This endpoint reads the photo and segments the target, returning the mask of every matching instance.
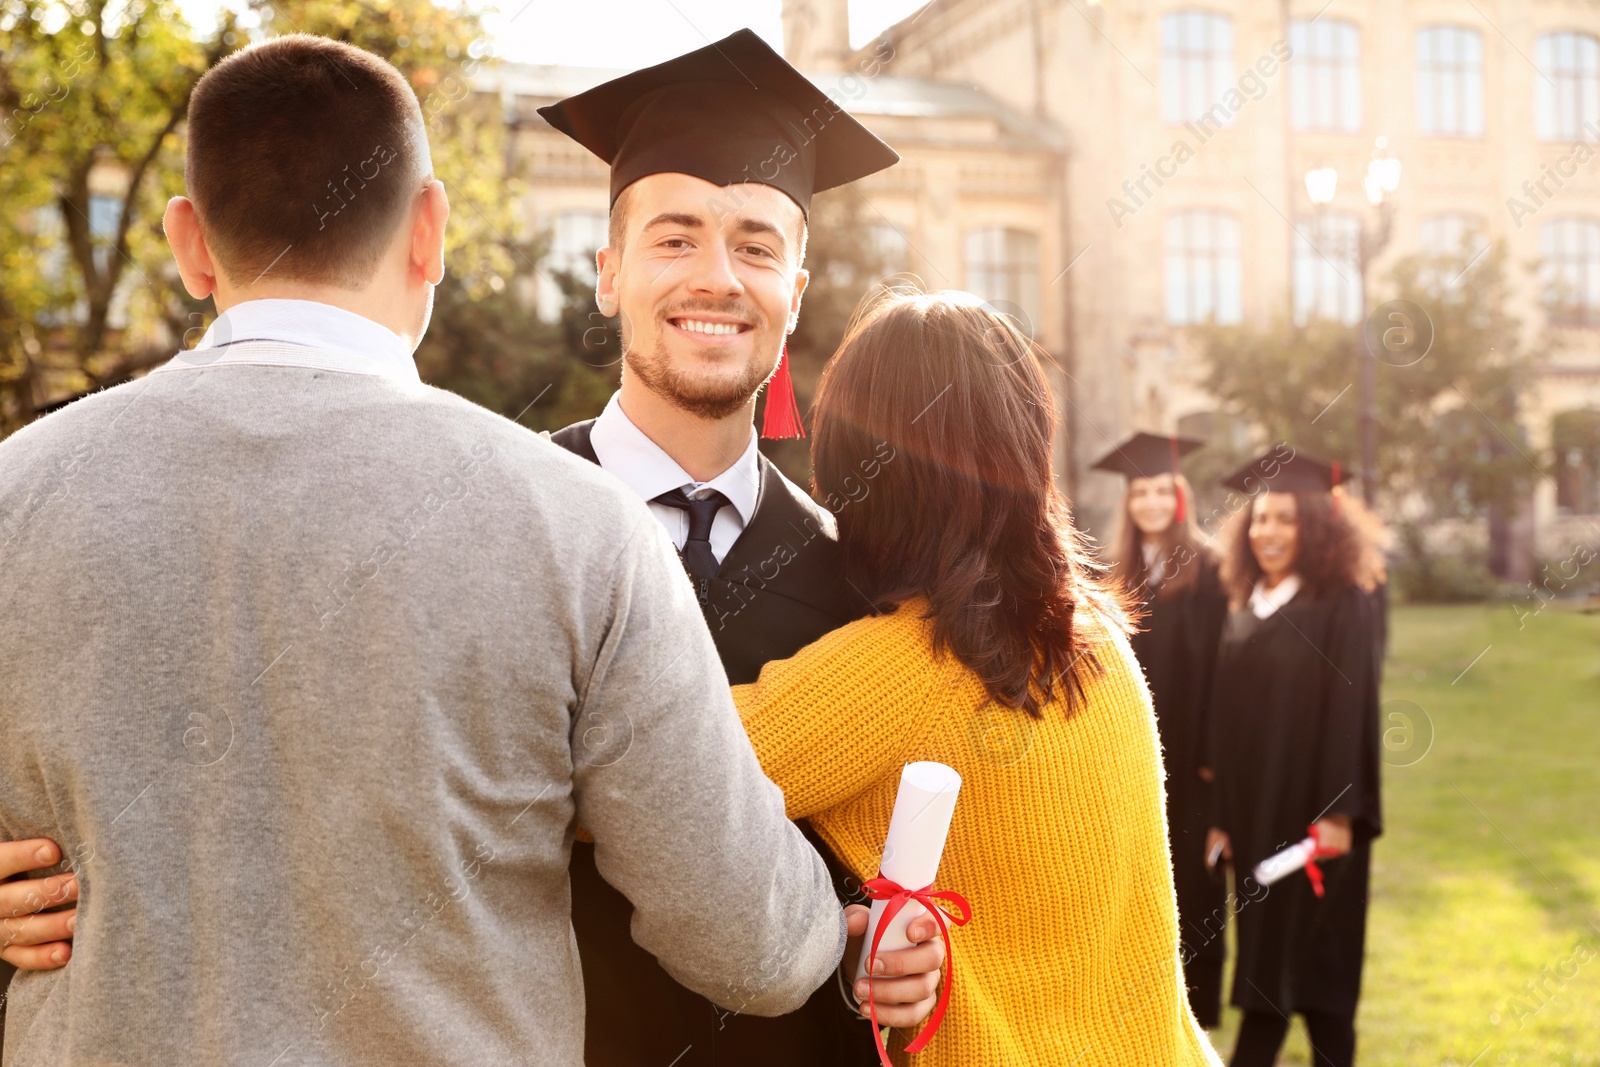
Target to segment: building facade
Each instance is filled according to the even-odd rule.
[[[1276,315],[1322,315],[1353,323],[1361,313],[1356,234],[1375,222],[1362,181],[1375,155],[1400,160],[1403,177],[1391,193],[1392,239],[1367,276],[1378,279],[1401,255],[1448,253],[1504,238],[1514,267],[1515,312],[1542,360],[1536,384],[1520,401],[1525,440],[1510,426],[1496,428],[1540,471],[1517,534],[1525,557],[1557,558],[1592,535],[1600,477],[1595,446],[1600,418],[1600,152],[1589,146],[1600,139],[1600,5],[1542,0],[1344,0],[1335,7],[1309,0],[1103,0],[937,0],[884,34],[896,57],[889,70],[972,83],[1056,125],[1073,148],[1062,195],[1074,267],[1065,277],[1078,389],[1072,451],[1078,466],[1133,427],[1172,432],[1201,423],[1215,405],[1204,393],[1186,327],[1205,318],[1262,325]],[[1079,481],[1080,508],[1103,517],[1120,486],[1094,475]],[[1329,167],[1340,177],[1330,203],[1312,203],[1305,178]]]
[[[1120,495],[1120,479],[1085,472],[1091,459],[1134,429],[1180,433],[1214,425],[1215,401],[1205,393],[1189,327],[1207,321],[1264,325],[1278,316],[1356,321],[1362,312],[1357,234],[1377,221],[1362,184],[1373,158],[1398,160],[1402,177],[1388,196],[1393,237],[1366,277],[1380,279],[1399,256],[1445,254],[1504,238],[1513,264],[1514,309],[1541,355],[1538,381],[1520,400],[1525,440],[1511,427],[1495,427],[1540,470],[1516,532],[1522,558],[1556,558],[1591,531],[1600,507],[1600,144],[1600,65],[1600,5],[1545,0],[1343,0],[1335,8],[1310,0],[934,0],[859,50],[848,47],[847,0],[784,0],[786,54],[818,84],[903,154],[903,164],[851,186],[893,259],[931,288],[968,288],[1018,316],[1062,365],[1062,469],[1085,525],[1103,536]],[[526,214],[551,236],[557,266],[589,262],[605,231],[606,178],[603,166],[538,120],[532,109],[619,72],[556,67],[509,67],[502,76],[521,172],[530,183]],[[1312,202],[1305,176],[1332,168],[1338,179],[1325,204]]]

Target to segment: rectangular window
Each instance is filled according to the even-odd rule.
[[[1481,137],[1483,133],[1483,98],[1482,37],[1477,31],[1463,27],[1435,26],[1420,29],[1416,37],[1418,132],[1426,136]]]
[[[1222,15],[1201,11],[1178,11],[1162,16],[1162,119],[1172,125],[1204,121],[1209,117],[1218,126],[1230,124],[1231,116],[1227,108],[1219,106],[1224,93],[1233,86],[1233,33],[1231,19]]]
[[[595,256],[598,250],[608,244],[608,214],[596,211],[570,211],[555,215],[550,222],[548,251],[540,265],[536,300],[541,316],[548,321],[556,321],[567,298],[562,284],[592,287],[597,277]]]
[[[1535,43],[1535,65],[1539,74],[1534,78],[1537,134],[1540,139],[1557,141],[1600,140],[1600,72],[1600,44],[1593,35],[1573,32],[1559,32],[1540,36]]]
[[[1241,318],[1241,274],[1238,223],[1230,214],[1211,211],[1193,211],[1174,214],[1166,221],[1166,279],[1167,321],[1174,325],[1188,325],[1212,321],[1224,324],[1238,323]]]
[[[1003,228],[988,228],[969,231],[966,236],[965,258],[967,289],[995,305],[999,312],[1018,318],[1020,326],[1031,336],[1037,336],[1042,302],[1038,237],[1032,232]]]
[[[1290,62],[1291,121],[1294,129],[1360,132],[1362,104],[1359,31],[1353,24],[1331,19],[1291,22],[1289,37],[1294,57]]]
[[[1301,218],[1296,227],[1293,275],[1293,302],[1295,323],[1302,325],[1313,318],[1327,318],[1346,324],[1354,324],[1360,319],[1361,283],[1359,260],[1360,222],[1355,216],[1335,212]]]
[[[1600,326],[1600,221],[1588,218],[1561,218],[1545,223],[1540,230],[1540,250],[1546,309],[1552,324],[1566,326]]]

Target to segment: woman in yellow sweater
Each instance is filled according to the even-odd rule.
[[[1156,728],[1148,693],[1129,649],[1123,605],[1092,574],[1051,469],[1056,409],[1035,348],[1011,323],[964,294],[889,295],[858,317],[824,375],[815,403],[814,492],[836,511],[848,577],[880,613],[838,629],[734,692],[762,766],[785,793],[790,818],[805,818],[862,880],[876,875],[903,764],[929,759],[953,766],[964,779],[936,888],[957,890],[971,902],[975,917],[953,936],[953,988],[948,1015],[929,1047],[911,1057],[902,1051],[911,1034],[895,1033],[890,1048],[900,1064],[1022,1067],[1215,1065],[1216,1057],[1190,1011],[1183,987]]]

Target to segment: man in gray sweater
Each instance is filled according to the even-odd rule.
[[[71,965],[12,981],[4,1063],[581,1063],[585,1003],[569,919],[568,856],[577,824],[593,833],[599,870],[635,904],[634,935],[682,983],[735,1010],[771,1015],[795,1008],[838,964],[847,930],[821,860],[784,816],[783,796],[762,774],[732,706],[723,670],[669,539],[639,500],[606,473],[506,420],[420,383],[412,360],[441,272],[447,197],[431,171],[420,109],[402,77],[381,60],[342,44],[297,34],[238,52],[205,75],[190,101],[186,198],[169,203],[164,224],[187,289],[225,313],[197,346],[142,380],[83,399],[0,443],[0,840],[55,839],[81,893]],[[627,1026],[627,1004],[599,1005]]]

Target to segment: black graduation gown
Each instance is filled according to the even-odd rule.
[[[1222,974],[1225,955],[1226,887],[1222,878],[1205,868],[1205,841],[1211,821],[1210,798],[1198,770],[1206,764],[1206,734],[1211,681],[1227,606],[1215,564],[1202,556],[1189,565],[1199,568],[1194,581],[1179,593],[1163,594],[1158,587],[1144,605],[1145,617],[1130,642],[1150,688],[1163,751],[1168,825],[1186,980],[1191,1007],[1201,1025],[1211,1029],[1219,1024]]]
[[[846,1008],[832,979],[823,984],[799,1011],[774,1019],[733,1014],[679,985],[631,936],[632,904],[597,873],[592,844],[575,843],[571,862],[572,920],[582,964],[587,1005],[585,1061],[591,1067],[704,1067],[740,1065],[869,1067],[877,1061],[869,1026]],[[822,635],[868,613],[871,605],[845,581],[839,551],[827,513],[764,457],[757,457],[761,481],[756,510],[712,579],[697,584],[702,609],[731,684],[753,683],[766,661],[789,657]],[[599,462],[589,440],[593,419],[552,433],[552,441],[593,462]],[[849,874],[804,822],[800,827],[829,864],[843,899]]]
[[[1231,1002],[1244,1009],[1285,1013],[1308,1010],[1353,1016],[1360,990],[1372,840],[1381,833],[1379,734],[1380,615],[1374,597],[1353,586],[1314,600],[1300,594],[1267,619],[1257,619],[1247,606],[1230,612],[1220,646],[1213,691],[1211,736],[1218,824],[1231,836],[1237,894],[1237,954]],[[1314,819],[1329,814],[1350,818],[1354,844],[1348,856],[1319,862],[1325,873],[1326,896],[1317,899],[1304,872],[1298,872],[1270,887],[1259,886],[1249,873],[1260,860],[1305,837]]]

